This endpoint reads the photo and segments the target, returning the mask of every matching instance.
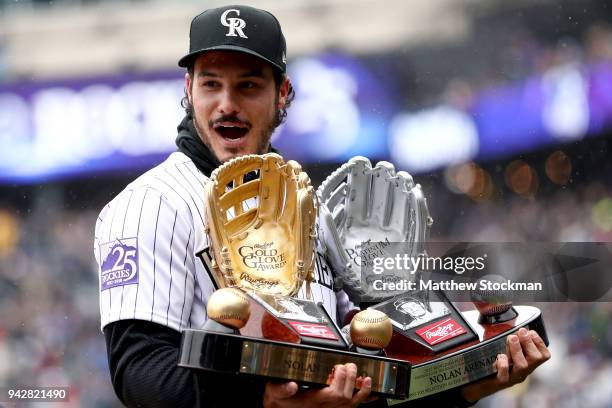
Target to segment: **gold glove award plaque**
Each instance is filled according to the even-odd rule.
[[[410,375],[410,363],[385,356],[382,350],[391,340],[391,322],[385,317],[364,316],[353,328],[355,338],[364,339],[358,352],[351,351],[349,343],[322,305],[296,297],[303,285],[307,294],[313,271],[316,210],[313,190],[308,177],[294,161],[285,162],[278,154],[248,155],[233,159],[214,171],[205,191],[207,230],[211,246],[201,255],[218,290],[209,298],[207,309],[209,319],[201,330],[184,330],[179,365],[218,374],[258,376],[264,380],[291,380],[305,386],[326,386],[335,365],[352,362],[357,365],[359,373],[357,388],[366,376],[372,377],[372,394],[401,399],[406,397]],[[376,337],[375,345],[367,342]]]

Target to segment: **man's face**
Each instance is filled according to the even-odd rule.
[[[247,154],[261,154],[267,152],[276,117],[278,110],[284,106],[289,88],[287,79],[278,90],[275,84],[272,67],[260,59],[245,53],[228,51],[210,51],[202,54],[195,60],[193,78],[186,74],[186,84],[189,99],[193,107],[194,123],[201,139],[211,150],[220,161],[224,162],[234,157]]]

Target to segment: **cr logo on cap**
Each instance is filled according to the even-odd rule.
[[[231,18],[227,18],[227,15],[231,12],[235,12],[239,17],[240,11],[236,9],[227,9],[221,16],[220,22],[224,26],[229,27],[229,30],[226,36],[235,36],[233,37],[239,36],[243,38],[248,38],[242,30],[246,26],[246,22],[243,19],[235,17]]]

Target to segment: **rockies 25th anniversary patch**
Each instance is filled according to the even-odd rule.
[[[129,238],[116,239],[110,242],[101,244],[100,247],[101,271],[101,291],[114,287],[119,286],[138,283],[138,254],[137,237]]]

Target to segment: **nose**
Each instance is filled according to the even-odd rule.
[[[226,89],[221,92],[220,97],[219,103],[217,108],[220,114],[227,115],[236,114],[240,111],[236,94],[230,89]]]

